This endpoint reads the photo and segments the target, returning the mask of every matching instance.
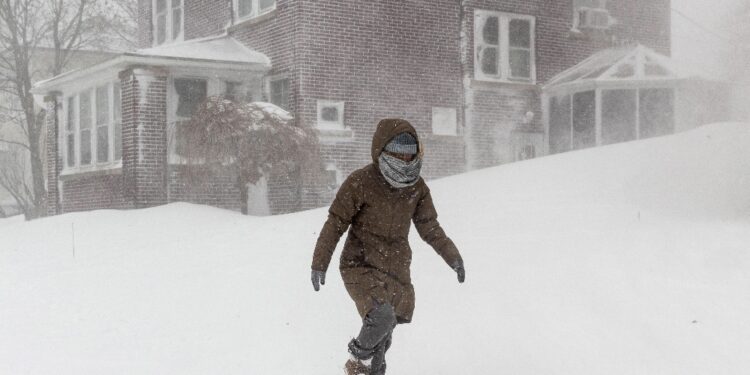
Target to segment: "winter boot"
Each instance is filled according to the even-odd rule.
[[[363,361],[358,359],[351,355],[351,358],[347,361],[345,365],[346,375],[371,375],[370,368],[370,364],[371,360]]]
[[[372,359],[371,367],[371,371],[370,375],[385,375],[386,371],[386,366],[385,355],[388,349],[390,348],[392,340],[392,336],[389,332],[389,334],[377,347]]]

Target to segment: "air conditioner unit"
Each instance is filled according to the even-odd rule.
[[[586,8],[582,8],[578,10],[578,29],[608,29],[610,26],[610,17],[609,13],[606,9]]]

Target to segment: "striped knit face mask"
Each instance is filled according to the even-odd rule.
[[[402,160],[396,157],[390,155],[385,152],[382,152],[379,157],[379,169],[389,184],[396,188],[401,188],[414,185],[418,181],[422,164],[422,158],[415,155],[414,159],[408,162]]]

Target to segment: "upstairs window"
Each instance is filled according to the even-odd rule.
[[[531,16],[519,15],[489,11],[477,10],[475,14],[475,31],[474,35],[475,53],[475,78],[479,80],[500,81],[534,82],[536,77],[535,68],[535,18]]]
[[[573,29],[574,31],[597,30],[605,30],[609,28],[611,23],[610,15],[606,7],[606,0],[574,0],[574,10]]]
[[[237,20],[244,20],[267,13],[275,9],[276,5],[276,0],[234,0],[234,10]]]
[[[160,45],[167,42],[179,41],[184,39],[184,9],[183,0],[153,0],[153,9],[154,45]]]

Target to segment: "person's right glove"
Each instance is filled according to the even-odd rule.
[[[325,285],[325,273],[324,271],[312,270],[311,276],[311,280],[315,291],[319,291],[320,289],[320,285]]]
[[[456,261],[451,267],[457,274],[458,282],[462,284],[465,280],[465,269],[463,263],[463,261]]]

